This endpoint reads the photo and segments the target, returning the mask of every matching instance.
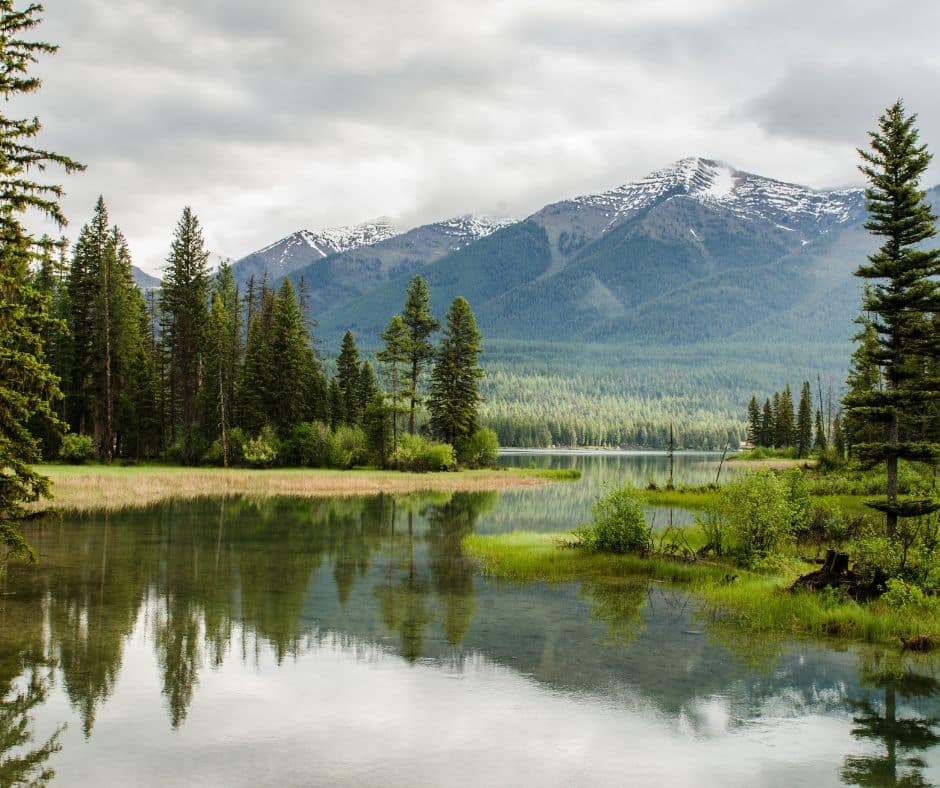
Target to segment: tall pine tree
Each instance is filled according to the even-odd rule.
[[[184,210],[176,228],[163,285],[162,299],[166,315],[166,340],[170,366],[171,387],[173,392],[173,424],[181,434],[180,457],[184,463],[191,464],[197,459],[195,442],[198,424],[198,399],[203,376],[203,346],[208,318],[208,294],[209,284],[208,257],[198,219],[188,206]]]
[[[810,456],[812,447],[813,431],[813,415],[811,390],[809,382],[805,381],[802,386],[795,431],[795,446],[798,457],[803,458]]]
[[[420,392],[420,381],[422,373],[431,362],[434,356],[434,349],[429,337],[441,326],[430,312],[430,293],[426,280],[417,274],[410,281],[406,291],[406,300],[402,314],[402,319],[408,331],[408,357],[407,379],[409,402],[409,432],[414,435],[416,410],[421,401]]]
[[[58,202],[63,190],[58,185],[36,182],[28,172],[54,163],[63,166],[67,172],[82,168],[69,158],[34,147],[30,142],[40,131],[39,119],[12,119],[0,113],[0,178],[4,184],[0,198],[0,470],[0,542],[6,551],[5,556],[33,557],[16,524],[24,514],[24,505],[50,493],[47,480],[30,465],[40,459],[38,442],[29,425],[38,419],[51,424],[57,423],[50,403],[59,396],[58,381],[49,366],[42,349],[42,338],[49,328],[48,300],[36,288],[30,270],[32,256],[31,241],[22,228],[21,216],[27,209],[36,209],[60,225],[66,224]],[[41,5],[33,4],[16,11],[12,0],[0,0],[0,94],[7,100],[38,90],[41,81],[27,72],[41,54],[54,52],[57,48],[47,43],[26,41],[23,36],[40,22]]]
[[[937,381],[924,373],[940,351],[930,324],[940,310],[937,276],[940,272],[940,250],[923,248],[923,243],[935,235],[935,217],[918,184],[931,159],[925,145],[919,144],[915,115],[908,116],[900,100],[880,116],[877,130],[869,133],[871,150],[859,150],[863,163],[860,168],[870,182],[865,194],[869,218],[865,226],[871,233],[884,239],[884,243],[855,273],[869,283],[862,308],[873,316],[872,324],[878,338],[869,358],[883,370],[884,389],[850,393],[844,404],[853,421],[882,428],[880,438],[852,447],[857,455],[868,465],[884,464],[886,475],[885,499],[871,505],[886,514],[886,535],[892,539],[897,531],[899,518],[924,514],[938,508],[932,501],[902,501],[898,495],[898,464],[901,459],[936,463],[939,447],[911,429],[907,416],[921,411],[940,391]]]
[[[462,444],[471,436],[478,426],[478,412],[481,399],[479,384],[484,372],[477,362],[482,349],[482,338],[468,302],[462,297],[456,297],[452,303],[446,317],[446,325],[437,351],[431,377],[430,393],[428,403],[432,433],[437,437],[453,445],[459,451]]]

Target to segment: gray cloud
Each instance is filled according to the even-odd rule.
[[[932,1],[908,0],[903,18],[880,2],[749,0],[430,0],[260,3],[243,0],[47,0],[41,36],[61,45],[61,52],[38,66],[45,87],[11,109],[43,118],[45,144],[87,162],[88,172],[68,179],[66,207],[75,234],[101,192],[130,240],[137,263],[152,270],[162,263],[178,213],[188,203],[201,216],[212,251],[237,257],[298,228],[355,222],[384,213],[414,224],[468,211],[525,215],[550,201],[615,185],[690,154],[714,155],[753,171],[818,186],[857,181],[855,149],[887,102],[902,94],[920,115],[925,141],[937,150],[940,122],[929,99],[940,65],[935,48],[940,12]]]

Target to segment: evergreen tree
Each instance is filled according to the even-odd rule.
[[[347,329],[343,338],[340,353],[337,359],[337,371],[336,380],[341,393],[342,405],[342,417],[338,422],[353,425],[360,423],[362,412],[360,405],[360,363],[358,350],[352,332]]]
[[[430,294],[426,279],[416,274],[410,281],[406,291],[406,300],[402,314],[402,319],[408,331],[408,339],[407,352],[409,357],[406,375],[410,403],[409,412],[409,432],[414,435],[416,407],[420,402],[419,389],[421,374],[434,357],[434,349],[429,337],[441,326],[430,312]]]
[[[833,421],[832,434],[833,446],[837,456],[840,458],[844,458],[846,454],[846,444],[842,422],[842,417],[841,413],[837,413]]]
[[[272,325],[271,354],[271,370],[272,378],[268,387],[271,422],[283,434],[297,424],[309,418],[310,375],[314,373],[312,352],[305,323],[290,278],[285,278],[277,296]]]
[[[410,411],[406,401],[409,393],[401,386],[402,371],[410,359],[408,351],[410,339],[408,329],[400,315],[394,315],[381,337],[385,343],[383,348],[375,357],[388,368],[388,390],[392,424],[392,452],[398,446],[399,418]]]
[[[201,391],[202,406],[201,425],[202,433],[208,443],[217,439],[221,441],[223,466],[227,467],[230,454],[228,440],[233,404],[231,397],[230,365],[232,336],[231,328],[232,318],[219,291],[214,289],[205,337],[204,357],[206,382]]]
[[[30,272],[32,249],[21,223],[21,213],[34,208],[62,226],[66,223],[58,202],[63,192],[59,185],[37,182],[28,177],[29,169],[42,169],[50,163],[62,165],[68,173],[83,167],[65,156],[36,148],[29,143],[41,131],[38,118],[23,120],[0,115],[0,179],[4,185],[0,197],[0,470],[0,542],[6,547],[6,556],[32,557],[30,549],[23,539],[15,522],[24,515],[23,505],[49,494],[48,480],[36,472],[30,464],[40,459],[37,439],[28,426],[39,420],[52,426],[57,423],[50,403],[60,396],[57,379],[50,368],[42,348],[42,337],[49,329],[48,300],[36,288]],[[40,55],[57,51],[49,43],[25,41],[22,36],[38,24],[42,6],[33,3],[22,10],[14,9],[13,0],[0,0],[0,95],[9,100],[37,90],[42,82],[27,71]]]
[[[848,388],[847,399],[857,399],[866,397],[872,392],[881,391],[883,387],[882,371],[877,361],[878,343],[878,334],[872,321],[864,316],[855,321],[862,325],[862,330],[854,336],[858,344],[852,354],[850,367],[846,383]],[[850,453],[854,444],[862,445],[876,442],[884,432],[883,425],[873,424],[865,413],[860,411],[857,416],[849,409],[844,422],[844,428]]]
[[[273,321],[275,298],[266,290],[259,298],[260,302],[249,325],[244,364],[239,377],[237,389],[237,425],[252,434],[257,434],[269,420],[268,402],[271,396],[271,386],[274,381],[272,366],[273,362],[271,350]]]
[[[102,399],[101,385],[103,380],[101,365],[105,355],[101,346],[102,309],[104,302],[102,295],[103,269],[109,265],[110,230],[108,213],[103,198],[99,196],[92,220],[81,229],[74,251],[67,286],[69,308],[67,318],[69,334],[69,350],[65,383],[67,412],[71,429],[80,434],[94,433],[100,440],[99,404]]]
[[[359,413],[364,414],[367,407],[373,402],[375,395],[379,393],[376,377],[374,369],[369,361],[365,359],[360,366],[358,382],[358,389],[357,406]]]
[[[900,100],[880,117],[877,131],[869,132],[871,150],[859,150],[864,163],[859,167],[870,182],[865,194],[869,218],[865,226],[870,232],[885,239],[883,244],[855,274],[869,282],[862,308],[872,315],[878,343],[872,351],[872,360],[883,369],[885,389],[849,394],[844,403],[853,420],[885,429],[879,439],[853,447],[858,457],[869,466],[884,463],[886,471],[886,496],[873,507],[886,513],[886,533],[889,538],[895,537],[899,518],[923,514],[938,508],[931,501],[902,501],[898,499],[898,461],[902,459],[935,463],[940,447],[907,430],[906,416],[920,412],[940,389],[938,381],[925,376],[926,362],[940,354],[929,322],[940,309],[937,275],[940,271],[940,250],[926,249],[921,244],[935,235],[935,217],[918,184],[931,159],[925,145],[919,145],[914,115],[908,117]]]
[[[828,448],[828,443],[822,417],[821,411],[817,408],[815,415],[815,425],[814,448],[819,452],[823,452]]]
[[[772,447],[774,444],[774,419],[771,401],[768,397],[764,404],[762,413],[759,445],[765,447]]]
[[[749,442],[755,446],[761,445],[761,418],[759,406],[756,397],[752,396],[748,408],[748,419],[747,438]]]
[[[482,350],[481,342],[482,338],[468,302],[462,297],[456,297],[452,303],[446,317],[446,326],[437,352],[431,378],[429,403],[431,429],[434,435],[458,448],[478,427],[478,410],[481,399],[478,383],[483,376],[483,371],[478,364],[478,357]]]
[[[333,377],[330,382],[328,394],[329,400],[329,421],[331,429],[335,430],[339,426],[346,423],[346,414],[343,395],[337,378]]]
[[[789,384],[787,384],[782,392],[775,396],[776,401],[775,418],[775,437],[774,444],[779,448],[785,448],[793,446],[795,433],[794,422],[794,416],[792,396]]]
[[[208,290],[209,286],[208,257],[198,219],[188,206],[183,211],[176,229],[163,285],[163,301],[167,319],[166,329],[171,380],[174,396],[174,425],[178,427],[182,435],[181,458],[187,464],[196,461],[195,440],[198,423],[198,398],[202,380],[202,351],[208,316]]]
[[[813,426],[812,396],[809,381],[804,381],[799,402],[795,435],[795,444],[798,457],[804,458],[809,456],[812,448]]]

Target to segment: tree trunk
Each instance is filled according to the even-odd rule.
[[[888,442],[889,453],[886,459],[887,473],[887,499],[892,508],[886,513],[886,535],[890,540],[896,535],[898,518],[897,512],[893,508],[897,502],[898,480],[898,459],[897,452],[899,441],[899,419],[896,409],[892,413],[889,427]]]

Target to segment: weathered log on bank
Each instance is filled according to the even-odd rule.
[[[865,601],[879,597],[886,591],[885,576],[877,570],[873,578],[863,577],[849,567],[849,554],[830,549],[827,553],[821,568],[798,578],[790,587],[789,591],[820,591],[831,588],[843,590],[849,597],[857,601]]]

